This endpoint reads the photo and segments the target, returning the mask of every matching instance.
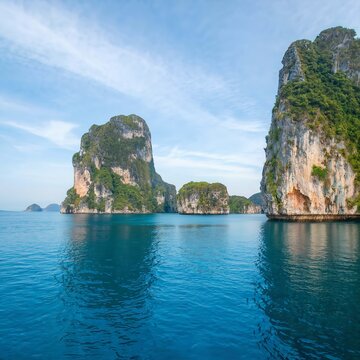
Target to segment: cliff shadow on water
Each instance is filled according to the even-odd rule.
[[[271,355],[280,358],[350,358],[360,358],[360,338],[355,335],[360,333],[360,232],[358,224],[352,222],[304,223],[266,221],[262,227],[257,264],[259,275],[255,285],[255,303],[265,314],[265,320],[258,324],[259,345]]]
[[[147,301],[155,277],[154,270],[157,260],[157,226],[141,222],[141,216],[118,216],[77,214],[69,217],[68,241],[63,250],[63,256],[60,263],[61,275],[58,280],[62,286],[59,294],[64,306],[63,318],[60,320],[64,329],[63,345],[65,354],[74,354],[83,356],[87,354],[93,356],[97,350],[100,357],[107,353],[109,357],[115,356],[119,348],[123,350],[121,356],[132,356],[131,350],[138,354],[141,350],[135,340],[141,334],[146,337],[145,323],[151,315],[151,309]],[[135,226],[134,221],[140,223]]]

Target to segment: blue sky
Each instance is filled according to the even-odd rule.
[[[151,131],[156,170],[167,181],[178,187],[191,180],[219,181],[227,185],[230,194],[250,195],[258,191],[264,157],[265,137],[270,124],[282,56],[291,42],[298,39],[313,39],[324,28],[340,25],[360,31],[360,1],[335,0],[210,1],[168,1],[27,1],[21,2],[0,0],[0,209],[21,210],[31,203],[36,202],[43,206],[51,202],[61,202],[73,181],[72,154],[78,150],[81,135],[93,124],[104,124],[112,115],[136,113],[147,121]]]

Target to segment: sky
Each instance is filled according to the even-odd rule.
[[[197,0],[59,1],[0,1],[0,209],[21,210],[33,202],[44,206],[53,202],[60,203],[73,182],[72,154],[79,150],[81,136],[93,124],[103,124],[115,115],[137,114],[146,120],[151,131],[155,165],[157,171],[165,181],[176,185],[177,189],[189,181],[221,182],[226,185],[230,194],[249,196],[259,191],[264,156],[265,138],[271,122],[271,111],[274,104],[283,54],[292,42],[299,39],[313,39],[324,29],[339,25],[355,29],[360,35],[360,0],[250,0]]]

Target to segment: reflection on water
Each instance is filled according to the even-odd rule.
[[[123,222],[123,218],[119,217],[119,221],[115,221],[114,217],[98,216],[74,215],[72,219],[70,238],[66,245],[61,263],[61,282],[63,286],[61,297],[65,307],[66,321],[65,335],[62,340],[66,347],[67,354],[78,354],[77,349],[82,348],[82,355],[90,354],[95,357],[97,352],[103,356],[108,348],[109,356],[120,355],[116,352],[120,349],[137,351],[136,344],[130,347],[125,347],[121,345],[135,343],[136,339],[145,336],[141,333],[145,329],[147,320],[151,314],[151,308],[148,304],[149,293],[154,277],[153,267],[156,263],[157,231],[156,226],[148,225],[131,226]],[[122,356],[126,357],[132,355],[122,352]]]
[[[320,224],[267,222],[263,215],[187,216],[167,214],[117,216],[77,215],[69,216],[47,213],[0,213],[0,357],[6,359],[52,358],[127,359],[263,359],[272,358],[309,359],[360,359],[360,223],[326,223]]]
[[[360,261],[359,244],[360,238],[359,223],[303,223],[265,222],[262,229],[257,265],[260,277],[256,284],[256,303],[266,316],[258,324],[259,343],[270,355],[282,358],[355,358],[360,356],[360,312],[354,310],[359,309],[360,297]]]

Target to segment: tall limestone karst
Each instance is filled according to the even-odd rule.
[[[352,218],[360,211],[360,41],[353,30],[337,27],[323,31],[314,41],[302,40],[292,43],[284,55],[282,68],[279,75],[279,86],[270,129],[267,139],[266,156],[261,186],[265,199],[265,212],[272,218],[325,219]]]
[[[80,151],[73,156],[74,178],[74,186],[69,190],[61,208],[61,213],[139,213],[162,212],[176,212],[176,186],[165,183],[155,170],[152,152],[151,137],[149,129],[145,121],[141,118],[135,115],[124,116],[124,115],[112,117],[105,125],[93,125],[88,132],[83,135],[81,141]]]

